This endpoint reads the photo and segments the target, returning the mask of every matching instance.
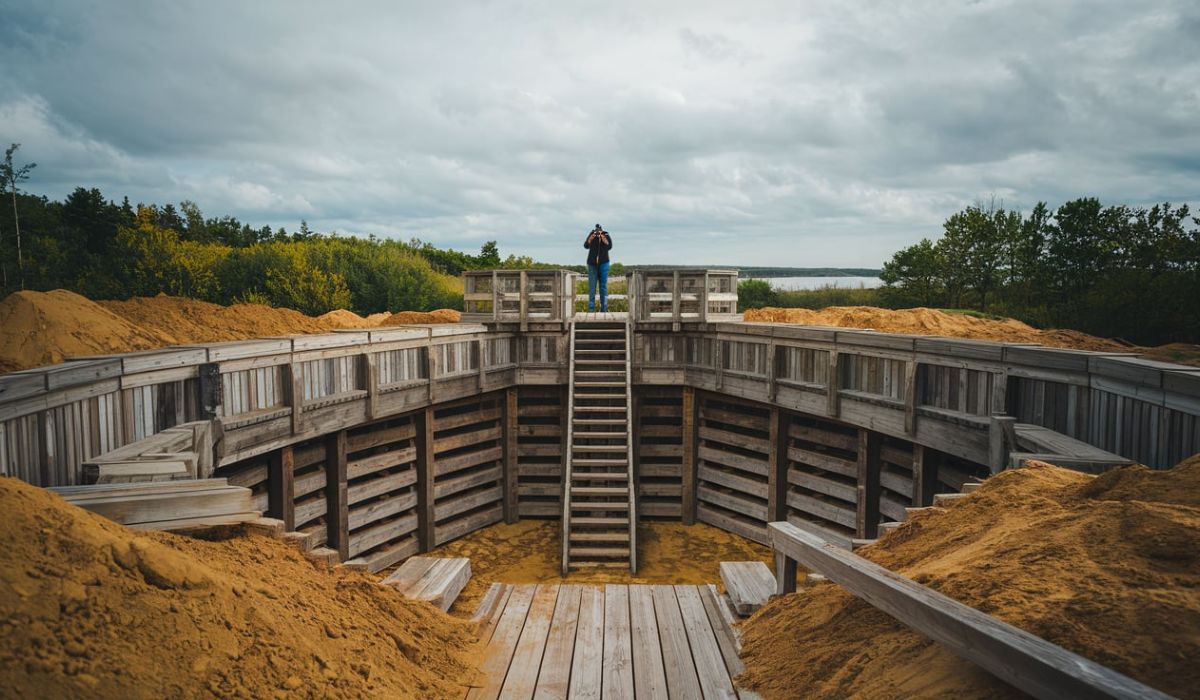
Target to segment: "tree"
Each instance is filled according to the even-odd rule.
[[[483,244],[479,255],[476,260],[477,267],[483,269],[493,269],[499,267],[501,260],[500,255],[496,241],[488,241]]]
[[[11,192],[13,205],[14,227],[17,249],[18,271],[21,282],[21,289],[25,288],[24,267],[20,227],[17,204],[18,183],[28,180],[29,173],[36,167],[36,163],[29,163],[17,168],[13,163],[13,155],[20,148],[20,143],[13,143],[6,149],[4,161],[0,166],[0,178],[5,186],[9,188]]]
[[[778,293],[773,289],[767,280],[749,279],[739,282],[737,290],[739,312],[748,309],[754,309],[778,305]]]
[[[920,305],[928,307],[933,306],[942,289],[941,281],[942,273],[939,257],[933,243],[927,238],[914,245],[896,252],[892,259],[883,265],[880,277],[889,287],[897,285],[914,296]]]

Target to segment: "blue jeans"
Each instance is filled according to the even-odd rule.
[[[595,311],[595,299],[598,281],[601,307],[601,312],[607,312],[607,283],[609,267],[610,263],[606,262],[596,265],[592,264],[588,264],[588,296],[589,297],[588,308],[589,312]]]

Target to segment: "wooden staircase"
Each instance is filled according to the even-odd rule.
[[[575,320],[571,325],[568,430],[568,445],[564,485],[562,571],[565,576],[572,567],[624,565],[627,561],[631,571],[636,573],[636,511],[632,472],[630,358],[631,332],[627,322]]]

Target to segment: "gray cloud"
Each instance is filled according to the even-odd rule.
[[[580,232],[599,220],[617,236],[621,259],[635,262],[876,266],[897,247],[938,231],[944,217],[968,203],[994,196],[1015,207],[1091,194],[1113,203],[1200,202],[1200,44],[1200,14],[1192,3],[990,1],[958,6],[941,3],[656,3],[649,11],[640,3],[355,3],[348,6],[295,2],[110,4],[48,1],[31,6],[0,0],[0,140],[23,142],[22,156],[40,163],[29,189],[57,197],[77,186],[99,186],[109,197],[160,202],[193,199],[210,215],[233,213],[249,223],[295,228],[303,217],[316,229],[425,239],[467,249],[496,238],[504,251],[575,262]]]

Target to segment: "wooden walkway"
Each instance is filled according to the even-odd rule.
[[[738,655],[739,644],[729,613],[711,585],[649,585],[493,584],[475,616],[487,645],[481,667],[485,675],[485,686],[469,689],[467,700],[506,698],[560,698],[608,700],[633,699],[673,699],[758,698],[753,692],[735,689],[732,679],[744,670]]]

